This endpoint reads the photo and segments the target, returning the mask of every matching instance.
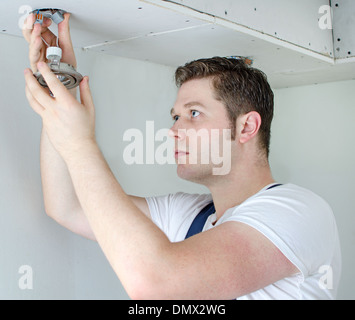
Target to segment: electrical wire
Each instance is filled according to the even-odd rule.
[[[58,31],[58,36],[56,36],[56,46],[59,47],[59,29]],[[41,35],[41,37],[42,41],[48,46],[46,47],[51,47],[45,40]],[[37,10],[37,15],[39,15],[40,9]]]
[[[50,47],[50,46],[45,40],[41,35],[41,37],[42,41],[48,46],[46,47]]]

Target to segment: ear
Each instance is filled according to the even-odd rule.
[[[239,117],[238,121],[239,129],[239,142],[243,144],[247,142],[257,135],[258,132],[261,125],[261,117],[259,113],[255,111],[252,111],[248,113]]]

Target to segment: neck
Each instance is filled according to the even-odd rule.
[[[235,168],[227,175],[218,177],[208,185],[206,185],[212,194],[218,220],[224,213],[228,209],[234,207],[240,204],[269,184],[275,182],[272,176],[269,164],[268,163],[262,166],[258,165],[250,166],[250,164],[246,164],[243,166],[239,165],[237,169]]]

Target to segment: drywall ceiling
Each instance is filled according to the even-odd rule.
[[[346,80],[355,78],[355,60],[352,46],[354,26],[351,16],[355,6],[354,1],[344,0],[337,1],[334,16],[341,20],[336,30],[337,39],[343,39],[334,46],[332,29],[321,29],[318,24],[323,15],[318,12],[320,7],[329,4],[329,0],[218,0],[178,0],[174,1],[152,0],[106,0],[102,1],[90,0],[28,0],[25,5],[23,0],[0,0],[1,19],[0,24],[0,33],[21,37],[21,24],[26,16],[31,10],[39,8],[61,8],[71,13],[71,29],[73,42],[75,47],[109,54],[154,62],[175,67],[194,59],[219,55],[224,56],[240,55],[253,58],[254,66],[264,70],[274,88],[288,87],[333,81]]]

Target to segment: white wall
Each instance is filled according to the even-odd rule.
[[[72,234],[44,215],[41,192],[39,164],[39,139],[41,127],[41,120],[28,106],[24,92],[23,70],[27,65],[27,45],[23,39],[0,35],[0,227],[0,299],[124,299],[128,298],[97,244]],[[355,298],[352,270],[355,261],[352,247],[355,231],[354,204],[351,193],[354,189],[354,158],[352,122],[355,117],[354,98],[354,81],[290,89],[276,90],[276,109],[271,150],[271,162],[275,177],[282,182],[290,181],[310,188],[324,197],[332,205],[338,222],[343,250],[344,268],[340,298]],[[125,129],[138,128],[144,133],[147,120],[155,120],[155,130],[169,127],[171,123],[169,111],[174,102],[176,91],[173,81],[174,69],[159,65],[77,50],[79,71],[89,76],[97,112],[97,136],[99,144],[113,171],[127,192],[143,196],[162,194],[179,191],[194,192],[206,192],[205,188],[180,180],[176,175],[174,165],[126,165],[121,154],[128,143],[122,140]],[[17,284],[22,275],[18,272],[21,265],[30,265],[33,271],[33,290],[21,290]]]

